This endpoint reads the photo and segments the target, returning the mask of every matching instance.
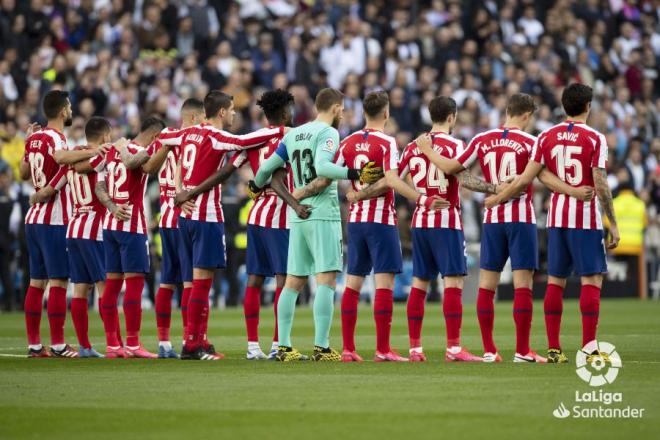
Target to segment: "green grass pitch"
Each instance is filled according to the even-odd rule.
[[[331,364],[255,362],[244,361],[245,342],[242,309],[212,311],[209,333],[212,341],[228,358],[215,363],[182,361],[25,359],[13,356],[25,353],[24,320],[22,314],[0,314],[0,415],[0,439],[46,438],[51,439],[122,439],[381,438],[553,438],[637,439],[658,438],[660,423],[660,303],[631,300],[603,300],[598,339],[615,344],[624,364],[615,383],[604,387],[603,391],[623,393],[623,403],[614,405],[645,408],[643,419],[556,419],[551,413],[559,404],[574,405],[575,391],[586,392],[593,390],[575,375],[575,353],[580,341],[580,327],[577,301],[565,302],[562,340],[572,362],[564,365],[513,365],[514,334],[510,303],[497,303],[495,336],[505,361],[501,364],[448,364],[441,360],[444,332],[441,309],[436,303],[427,307],[423,333],[425,350],[431,361],[425,364]],[[360,308],[357,333],[358,352],[370,360],[375,342],[373,318],[368,307]],[[310,308],[299,308],[295,317],[293,343],[302,351],[311,351],[313,330]],[[481,342],[473,304],[465,306],[462,343],[476,353],[481,353]],[[392,333],[393,346],[405,354],[408,345],[404,305],[396,305]],[[546,346],[541,303],[536,302],[531,345],[543,353]],[[143,319],[143,341],[150,350],[156,347],[154,312],[146,310]],[[270,308],[263,308],[261,322],[262,348],[269,349],[273,322]],[[97,349],[103,349],[102,327],[97,314],[90,312],[90,335]],[[337,309],[330,343],[341,349],[340,316]],[[173,339],[179,346],[181,320],[176,312],[173,321]],[[75,342],[71,321],[67,317],[67,341]],[[48,340],[45,313],[42,324],[42,339]]]

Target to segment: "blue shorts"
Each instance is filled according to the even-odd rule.
[[[397,226],[369,222],[367,223],[348,223],[347,262],[347,273],[351,275],[364,276],[370,274],[373,268],[374,273],[402,273],[402,259],[399,235]]]
[[[103,236],[105,255],[106,273],[147,273],[150,271],[149,250],[149,244],[146,235],[121,231],[103,230]]]
[[[604,231],[598,230],[559,228],[548,228],[548,275],[560,278],[567,278],[573,273],[579,276],[584,276],[603,273],[607,272],[607,267],[604,238]]]
[[[412,238],[413,276],[425,280],[435,279],[439,272],[443,277],[450,276],[463,276],[467,274],[467,266],[464,234],[462,230],[443,228],[412,228]]]
[[[179,284],[182,280],[182,275],[179,252],[180,252],[180,236],[178,228],[160,228],[159,232],[161,237],[162,254],[161,277],[160,282],[164,284]],[[191,279],[185,281],[192,281],[192,277]]]
[[[511,270],[538,270],[538,249],[537,230],[535,224],[516,222],[509,223],[499,223],[483,224],[481,242],[481,255],[480,268],[486,270],[497,272],[502,272],[508,258],[511,257]]]
[[[248,274],[268,277],[272,277],[276,274],[287,274],[287,268],[289,233],[289,229],[268,228],[255,225],[247,225],[246,270]]]
[[[30,278],[35,280],[58,279],[67,279],[69,276],[69,270],[66,241],[66,236],[67,226],[59,225],[25,224],[25,231],[29,260]]]
[[[224,224],[216,222],[208,222],[186,219],[179,216],[178,223],[182,248],[182,266],[186,266],[194,268],[209,269],[226,268],[226,252],[225,247]]]
[[[67,239],[68,254],[70,269],[70,278],[72,283],[93,284],[106,279],[104,246],[102,241],[87,239]]]

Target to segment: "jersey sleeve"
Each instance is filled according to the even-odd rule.
[[[341,142],[339,147],[336,152],[335,156],[334,163],[340,166],[345,166],[346,162],[346,160],[344,156],[344,150],[346,146],[346,140],[345,140]]]
[[[383,171],[386,172],[392,170],[398,169],[399,165],[399,158],[398,147],[394,138],[393,138],[386,144],[383,159]]]
[[[478,143],[477,138],[473,138],[462,153],[457,156],[456,159],[465,169],[470,168],[476,159],[477,157],[477,151],[478,151],[477,147]]]
[[[186,133],[186,129],[176,130],[166,128],[158,135],[157,141],[162,145],[180,146]]]
[[[339,143],[339,132],[330,126],[319,133],[316,140],[314,162],[314,166],[317,172],[317,175],[329,178],[334,180],[341,179],[346,179],[348,174],[348,168],[340,166],[334,163],[336,153]]]
[[[603,134],[598,133],[591,166],[593,168],[597,168],[606,169],[607,165],[608,153],[608,148],[606,139]]]
[[[414,148],[414,144],[410,143],[404,150],[401,160],[398,165],[399,175],[403,179],[410,171],[409,167],[409,163],[412,149]]]
[[[273,137],[282,137],[284,128],[282,127],[276,127],[274,128],[264,128],[245,135],[233,135],[226,132],[210,131],[209,134],[212,141],[212,145],[214,149],[227,151],[248,149],[264,145]]]
[[[536,162],[542,165],[545,165],[543,155],[543,142],[545,138],[545,134],[542,134],[538,137],[537,137],[532,148],[531,160]]]
[[[53,140],[53,152],[68,150],[68,147],[65,140],[59,137],[54,137]]]
[[[68,165],[66,166],[60,166],[57,172],[53,178],[49,181],[48,185],[58,191],[62,189],[66,185],[67,181],[67,174],[69,167]]]
[[[105,168],[106,159],[105,155],[99,154],[97,154],[89,160],[90,166],[97,172],[102,172]]]
[[[247,151],[243,150],[238,153],[234,154],[235,155],[231,158],[231,162],[234,167],[238,169],[239,168],[243,166],[247,161],[248,157]]]

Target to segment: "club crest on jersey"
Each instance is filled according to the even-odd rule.
[[[325,145],[323,148],[324,151],[333,152],[334,152],[334,143],[333,139],[329,138],[325,141]]]

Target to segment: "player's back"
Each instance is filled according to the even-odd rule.
[[[179,161],[180,153],[180,145],[172,145],[169,150],[167,156],[160,169],[158,174],[160,206],[160,215],[159,228],[177,228],[177,220],[181,211],[179,207],[174,204],[174,198],[176,194],[176,184],[175,180],[177,165]],[[155,152],[162,148],[168,148],[157,139],[154,143],[153,151]],[[177,132],[178,130],[167,127],[161,133],[165,134]]]
[[[104,228],[116,231],[121,231],[142,234],[146,233],[147,227],[144,210],[144,198],[146,190],[147,176],[140,167],[128,169],[122,161],[120,152],[114,146],[105,154],[105,170],[103,176],[107,184],[108,191],[112,201],[118,205],[127,203],[131,218],[127,221],[119,221],[107,211],[104,222]],[[131,141],[127,147],[128,152],[134,155],[146,149]],[[97,166],[97,161],[93,158],[91,162],[95,169]]]
[[[290,130],[282,140],[287,150],[288,160],[291,165],[293,175],[294,187],[299,189],[312,182],[317,176],[315,165],[317,157],[317,145],[329,152],[334,152],[338,146],[335,144],[336,133],[334,137],[332,130],[337,130],[325,123],[317,121],[312,121]],[[337,187],[337,182],[332,180],[332,183],[317,195],[304,199],[304,203],[312,206],[312,213],[308,220],[340,220],[340,214]],[[294,222],[304,221],[293,214],[290,220]]]
[[[384,172],[398,168],[398,149],[394,138],[376,130],[364,129],[354,133],[342,140],[338,153],[337,163],[355,169],[362,169],[367,163],[372,162],[378,167],[382,167]],[[351,204],[348,218],[348,222],[373,222],[392,225],[396,224],[396,214],[394,208],[394,193],[391,189],[384,194],[376,198],[359,201]],[[351,184],[354,191],[360,191],[368,186],[355,179]]]
[[[418,192],[427,196],[438,196],[447,200],[451,204],[448,208],[441,210],[432,210],[424,206],[417,206],[413,215],[412,227],[425,228],[439,227],[457,229],[462,229],[460,214],[459,183],[454,175],[447,176],[432,163],[413,141],[405,148],[399,167],[399,172],[402,177],[410,173],[413,185]],[[445,133],[431,133],[434,151],[447,158],[458,158],[464,149],[463,142]]]
[[[76,172],[74,167],[71,165],[67,171],[67,178],[71,194],[73,209],[73,213],[68,225],[67,234],[67,238],[102,240],[102,221],[106,210],[96,194],[95,189],[98,178],[98,174],[95,170],[85,174]],[[87,148],[78,146],[73,149],[77,150]]]
[[[532,156],[533,160],[546,166],[549,171],[571,186],[594,186],[593,168],[606,168],[608,150],[605,136],[583,123],[568,120],[550,128],[540,134],[535,144]],[[602,229],[602,222],[596,196],[590,201],[582,201],[564,194],[553,193],[551,197],[547,223],[548,227],[587,229]]]
[[[62,167],[55,161],[54,156],[56,151],[67,149],[65,136],[57,130],[47,127],[35,132],[26,139],[24,160],[29,164],[33,186],[36,192],[51,183],[55,187],[54,177],[65,179],[66,167]],[[66,225],[70,216],[70,207],[69,190],[66,186],[52,198],[45,202],[36,204],[29,208],[25,221],[28,224]]]
[[[467,168],[478,158],[485,181],[497,185],[522,173],[530,160],[534,143],[537,138],[517,128],[497,128],[479,134],[472,139],[458,161]],[[532,201],[532,185],[530,184],[521,196],[494,207],[485,209],[484,223],[503,223],[514,222],[535,223],[535,216]]]
[[[271,228],[287,228],[287,204],[269,187],[264,190],[262,194],[255,202],[250,211],[248,218],[248,224]],[[241,151],[233,156],[231,160],[233,165],[238,169],[247,163],[255,176],[261,164],[273,154],[277,149],[282,139],[283,135],[278,133],[269,140],[265,145]],[[287,186],[290,192],[293,192],[293,180],[290,166],[287,164]],[[269,128],[278,128],[275,126],[269,126]]]

